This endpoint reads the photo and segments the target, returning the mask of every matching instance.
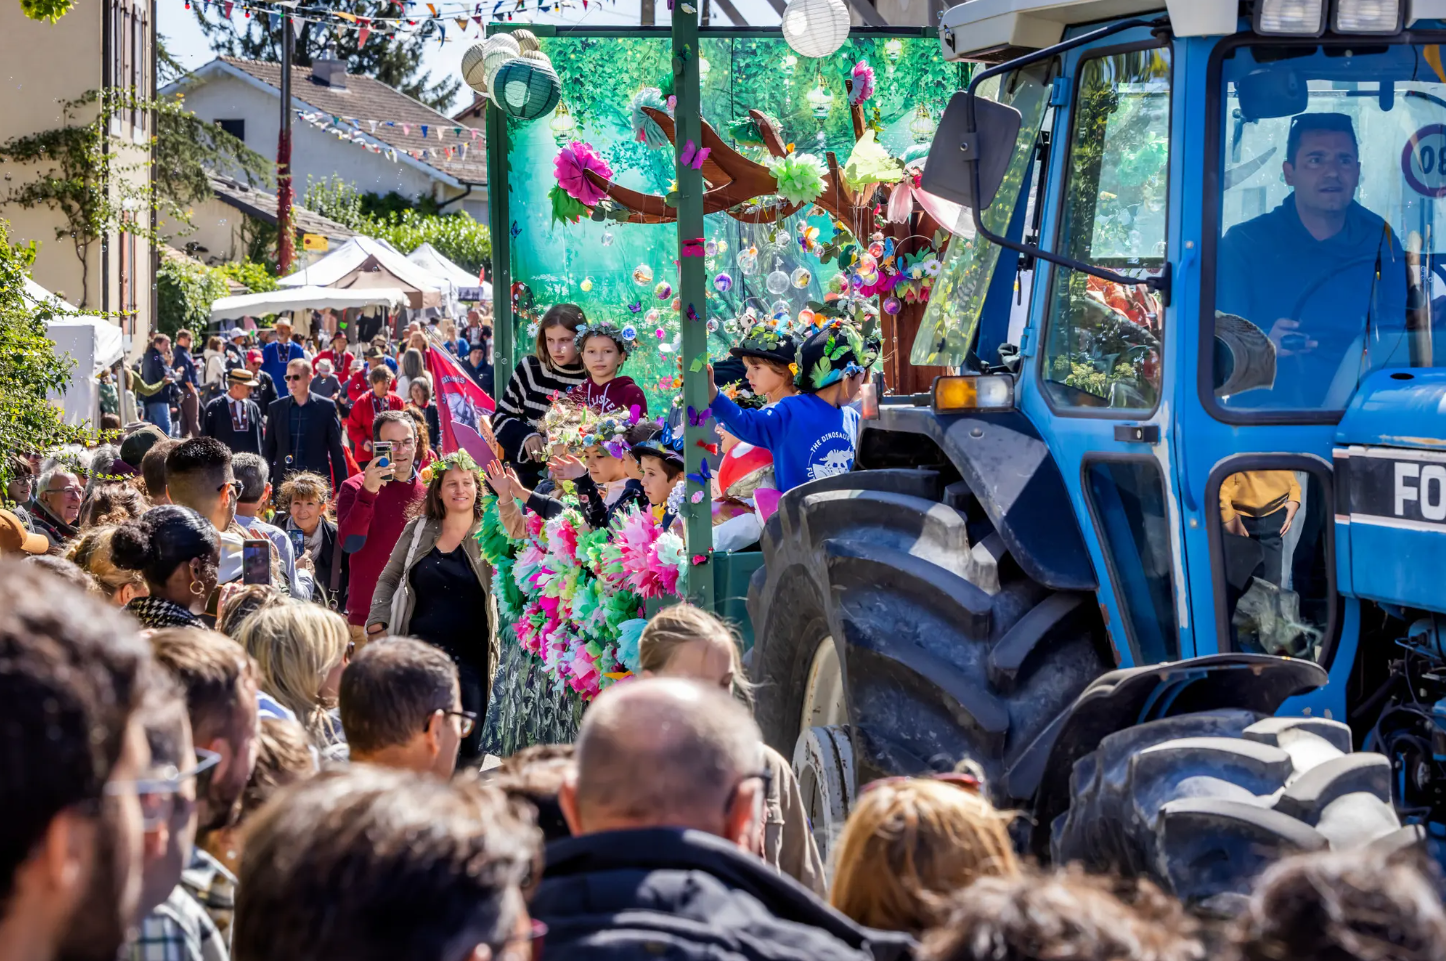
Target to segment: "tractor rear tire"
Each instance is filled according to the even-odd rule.
[[[1071,776],[1071,807],[1052,822],[1051,855],[1056,863],[1079,862],[1088,870],[1150,876],[1187,903],[1221,905],[1246,894],[1259,871],[1278,858],[1296,852],[1409,843],[1418,835],[1401,827],[1391,800],[1391,762],[1382,754],[1352,752],[1351,730],[1343,723],[1324,719],[1263,716],[1247,710],[1230,709],[1187,714],[1150,721],[1106,736],[1095,751],[1077,760]]]
[[[765,565],[753,577],[748,604],[756,637],[750,667],[758,684],[755,713],[768,744],[794,760],[807,808],[825,856],[858,786],[879,777],[951,770],[966,758],[981,767],[997,801],[1015,801],[1004,788],[1010,766],[1070,705],[1091,681],[1114,666],[1093,597],[1086,593],[1052,592],[1023,574],[970,494],[957,483],[941,489],[938,472],[922,468],[851,472],[788,491],[762,537]]]

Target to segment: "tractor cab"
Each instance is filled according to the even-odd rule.
[[[975,65],[940,122],[920,186],[965,210],[909,356],[914,365],[953,368],[926,395],[884,395],[861,431],[855,471],[789,492],[764,536],[765,563],[750,592],[761,725],[773,746],[793,754],[822,841],[866,780],[971,762],[983,771],[997,800],[1036,812],[1035,853],[1152,875],[1190,898],[1236,891],[1271,852],[1446,836],[1446,642],[1440,571],[1446,568],[1446,29],[1446,3],[1425,0],[972,0],[943,13],[939,38],[947,57]]]

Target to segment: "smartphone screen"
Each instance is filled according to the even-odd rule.
[[[292,529],[287,531],[293,547],[295,556],[300,557],[305,550],[306,538],[306,534],[302,531],[298,529]]]
[[[243,575],[242,580],[243,584],[270,584],[270,543],[267,539],[249,540],[243,541]]]

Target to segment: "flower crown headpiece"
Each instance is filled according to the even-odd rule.
[[[631,420],[614,416],[600,416],[585,417],[579,428],[581,435],[578,445],[584,449],[594,446],[602,446],[613,458],[622,458],[628,451],[627,434],[632,424]]]
[[[621,327],[606,320],[598,320],[580,326],[576,331],[575,342],[580,351],[589,337],[604,336],[612,339],[623,353],[631,353],[637,347],[638,337],[636,326],[627,323]]]
[[[442,457],[426,467],[419,473],[424,484],[430,484],[434,478],[439,476],[452,469],[463,469],[476,474],[481,474],[481,468],[469,452],[465,450],[460,449]]]

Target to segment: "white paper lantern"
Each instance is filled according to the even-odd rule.
[[[516,48],[516,42],[508,35],[499,35],[489,40],[484,53],[484,92],[491,96],[494,89],[495,74],[506,62],[520,57],[520,53]],[[492,42],[499,39],[505,39],[508,43],[496,44]]]
[[[521,52],[525,54],[530,51],[535,51],[540,50],[540,45],[537,37],[532,31],[525,29],[519,29],[511,34],[518,44]]]
[[[485,94],[487,90],[484,58],[485,54],[485,44],[477,43],[468,48],[464,53],[461,62],[461,74],[465,82],[478,93]]]
[[[789,0],[782,17],[782,33],[789,46],[800,56],[812,58],[826,57],[838,50],[848,37],[850,30],[850,18],[844,0]]]

